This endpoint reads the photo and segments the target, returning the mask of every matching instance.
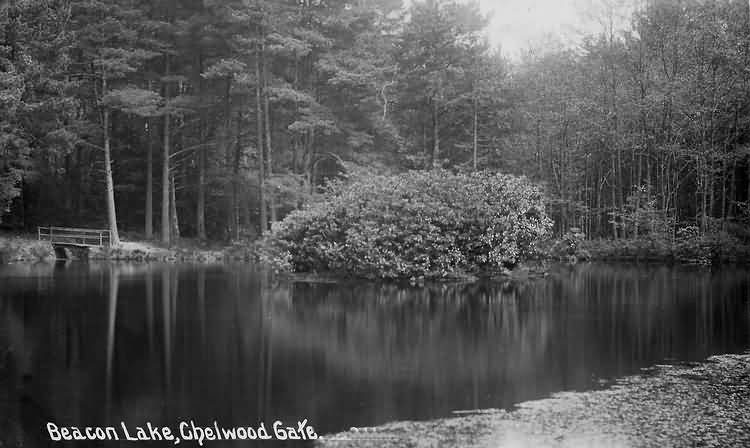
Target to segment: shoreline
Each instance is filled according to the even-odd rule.
[[[251,245],[243,246],[229,246],[201,247],[197,244],[187,243],[164,247],[148,241],[124,241],[117,247],[93,247],[88,250],[88,257],[81,257],[72,250],[65,249],[69,260],[114,261],[186,263],[207,263],[246,262],[256,259]],[[51,262],[58,260],[51,243],[22,235],[0,235],[0,264]]]
[[[494,273],[482,273],[474,275],[452,275],[442,279],[432,279],[428,282],[472,282],[480,280],[524,280],[544,277],[549,273],[545,266],[549,263],[562,263],[575,264],[581,262],[624,263],[655,263],[686,266],[713,267],[724,265],[750,265],[750,246],[742,244],[716,250],[716,245],[708,245],[697,242],[689,248],[667,247],[646,239],[599,240],[582,240],[577,248],[562,252],[549,248],[543,249],[538,256],[521,263],[516,268]],[[151,262],[164,263],[186,263],[209,264],[262,262],[262,257],[255,242],[223,246],[185,239],[166,248],[157,242],[141,240],[123,241],[118,247],[90,248],[87,257],[82,257],[73,250],[65,249],[69,260],[109,261],[143,263]],[[50,243],[38,240],[30,234],[0,234],[0,266],[6,264],[50,262],[59,261]],[[333,272],[278,272],[296,278],[310,278],[340,281],[359,280],[373,281],[378,279],[353,277]],[[417,285],[427,283],[427,279],[409,278],[390,281]]]
[[[356,429],[337,434],[323,436],[316,446],[321,447],[383,448],[432,446],[447,447],[500,448],[538,447],[561,448],[586,447],[680,447],[691,446],[718,447],[750,447],[750,351],[744,354],[712,356],[698,365],[659,365],[644,370],[642,374],[619,379],[609,388],[584,392],[560,392],[549,398],[520,403],[513,411],[485,410],[470,415],[420,422],[395,422],[372,428]]]
[[[701,265],[706,266],[726,264],[750,264],[750,244],[737,240],[726,240],[719,238],[699,238],[673,242],[645,237],[624,239],[598,239],[574,241],[567,241],[563,239],[556,240],[547,251],[548,258],[611,262],[651,262],[690,265]]]

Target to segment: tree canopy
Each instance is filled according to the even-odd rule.
[[[633,3],[630,21],[619,29],[611,18],[615,10],[602,7],[599,30],[584,37],[576,48],[553,44],[530,48],[520,60],[507,60],[486,42],[487,19],[475,1],[421,0],[404,5],[400,0],[241,0],[219,1],[9,0],[0,6],[0,221],[11,228],[32,229],[37,225],[105,226],[152,237],[156,228],[164,243],[182,236],[219,240],[250,239],[311,199],[330,179],[395,174],[409,170],[496,171],[524,175],[544,185],[549,211],[558,233],[577,226],[588,235],[619,238],[658,233],[672,236],[680,227],[695,226],[699,232],[745,232],[750,222],[750,71],[750,12],[747,1],[656,0]]]

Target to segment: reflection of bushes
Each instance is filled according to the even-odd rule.
[[[264,245],[267,261],[290,268],[297,272],[332,272],[367,278],[439,278],[500,271],[529,257],[537,241],[547,232],[551,223],[546,216],[541,191],[526,179],[489,173],[454,174],[444,171],[412,172],[395,176],[376,176],[364,178],[351,183],[333,185],[320,201],[301,211],[294,212],[275,226]]]
[[[429,285],[425,288],[403,288],[385,285],[361,285],[344,288],[339,285],[296,285],[291,303],[279,306],[274,315],[275,335],[305,353],[312,351],[325,356],[327,364],[347,372],[348,376],[378,380],[416,382],[425,386],[434,381],[442,385],[479,378],[485,381],[494,376],[505,375],[516,376],[532,370],[531,366],[540,363],[552,339],[548,335],[548,329],[555,327],[548,312],[533,313],[541,303],[531,302],[520,292],[531,286],[512,282],[487,284],[481,282],[468,285]],[[487,356],[500,351],[505,353],[505,357]],[[435,366],[444,366],[436,372]]]
[[[747,283],[743,273],[729,269],[716,276],[699,269],[694,276],[691,268],[642,268],[617,265],[586,264],[573,267],[559,266],[546,279],[529,282],[450,284],[429,284],[425,289],[377,284],[295,284],[288,301],[274,301],[274,339],[296,350],[324,357],[326,364],[350,378],[418,384],[428,390],[435,385],[452,387],[478,380],[488,389],[509,380],[515,386],[546,387],[535,381],[553,382],[583,374],[575,380],[584,385],[592,372],[606,376],[623,374],[618,368],[657,361],[679,350],[668,341],[683,341],[679,347],[700,351],[731,339],[726,329],[733,328],[738,317],[730,312]],[[538,377],[533,382],[527,379],[539,372],[561,372],[565,374]],[[709,315],[722,316],[718,320],[701,318]]]

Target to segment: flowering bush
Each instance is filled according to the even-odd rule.
[[[536,244],[549,230],[551,222],[545,214],[542,194],[536,186],[524,178],[485,172],[457,175],[446,171],[412,171],[400,175],[367,177],[353,182],[331,184],[321,199],[275,223],[260,245],[261,259],[278,267],[297,272],[334,272],[359,277],[392,279],[407,278],[443,278],[498,271],[513,266],[530,254]]]

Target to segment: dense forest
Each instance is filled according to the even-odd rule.
[[[723,231],[746,237],[750,214],[750,13],[747,0],[664,0],[603,2],[593,19],[601,25],[572,48],[552,41],[532,47],[516,60],[505,59],[485,38],[489,20],[476,3],[447,0],[252,0],[5,0],[0,5],[0,220],[5,228],[32,230],[38,225],[107,226],[141,237],[169,242],[181,237],[229,241],[251,238],[309,200],[330,179],[443,168],[457,172],[486,170],[525,175],[543,185],[558,234],[578,226],[590,237],[628,238],[646,234],[673,235],[686,227],[703,234]]]

